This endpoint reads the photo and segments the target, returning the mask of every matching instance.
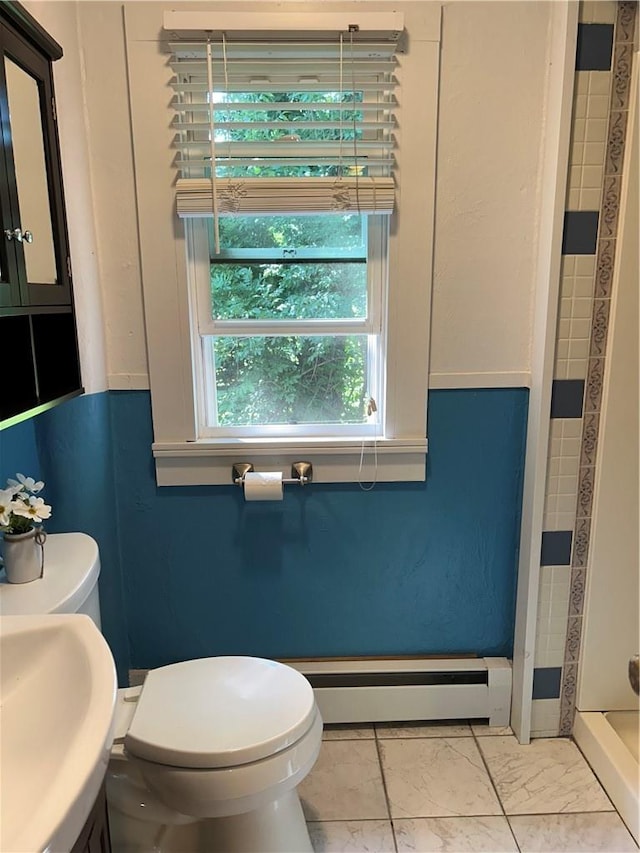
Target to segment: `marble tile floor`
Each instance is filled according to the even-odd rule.
[[[558,738],[533,740],[529,746],[520,746],[510,730],[456,721],[450,724],[380,724],[365,726],[326,726],[319,760],[299,789],[315,853],[394,853],[439,851],[485,853],[513,851],[525,853],[580,853],[584,851],[607,851],[617,853],[639,849],[576,745],[571,740]]]

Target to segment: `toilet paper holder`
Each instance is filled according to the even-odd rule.
[[[313,469],[311,463],[306,461],[298,461],[291,465],[291,478],[283,478],[282,484],[295,484],[303,486],[312,482]],[[247,473],[254,472],[254,464],[244,462],[242,463],[234,463],[232,467],[232,480],[235,485],[243,486],[244,478]]]

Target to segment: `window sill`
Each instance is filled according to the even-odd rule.
[[[232,464],[239,462],[253,463],[257,471],[279,470],[289,478],[292,464],[299,461],[309,461],[313,466],[313,483],[345,483],[370,482],[374,479],[378,482],[413,482],[425,480],[427,445],[427,439],[378,439],[377,444],[377,474],[375,470],[375,457],[374,442],[370,439],[365,440],[363,471],[359,473],[362,442],[356,439],[307,439],[235,439],[203,440],[192,442],[156,442],[152,447],[156,465],[157,482],[159,486],[228,485],[232,484]]]

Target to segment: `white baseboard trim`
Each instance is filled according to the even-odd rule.
[[[380,659],[321,661],[285,661],[306,676],[312,684],[317,703],[325,723],[389,722],[461,719],[487,719],[491,726],[509,726],[511,694],[511,665],[506,658],[405,659]]]

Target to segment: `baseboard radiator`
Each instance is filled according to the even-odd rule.
[[[395,722],[405,721],[461,719],[486,719],[492,727],[509,725],[512,681],[511,663],[505,658],[397,659],[368,659],[288,660],[283,661],[305,675],[313,686],[316,699],[325,723]],[[142,684],[148,670],[129,670],[130,686]]]
[[[345,723],[461,719],[486,719],[492,727],[509,725],[512,681],[511,663],[505,658],[481,658],[421,659],[407,658],[403,659],[305,660],[285,661],[309,679],[325,723]]]

